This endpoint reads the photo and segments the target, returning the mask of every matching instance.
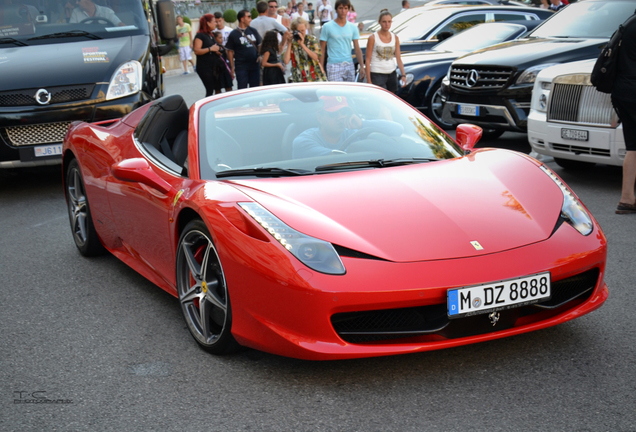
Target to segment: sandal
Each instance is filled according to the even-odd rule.
[[[619,202],[619,203],[615,212],[617,214],[625,214],[636,213],[636,203],[634,204],[630,204]]]

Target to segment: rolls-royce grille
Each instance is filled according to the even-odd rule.
[[[576,299],[584,300],[590,297],[599,278],[599,269],[592,269],[577,275],[552,283],[552,295],[550,299],[540,303],[502,311],[500,322],[495,326],[491,325],[486,314],[450,320],[447,315],[447,307],[446,303],[418,307],[333,314],[331,321],[334,329],[343,340],[350,343],[390,343],[398,339],[424,337],[428,336],[439,340],[440,337],[450,339],[491,332],[513,327],[518,318],[552,310],[558,313],[557,309]]]
[[[616,127],[618,119],[612,105],[610,95],[598,92],[592,85],[566,84],[554,83],[550,98],[549,106],[547,116],[547,121],[562,121],[572,123],[578,123],[590,125],[610,127]]]
[[[95,85],[93,84],[88,84],[84,85],[63,86],[44,88],[52,95],[49,104],[63,103],[90,99]],[[38,106],[35,96],[40,88],[32,88],[30,89],[16,90],[0,92],[0,106],[4,107],[17,106]]]
[[[58,123],[51,123],[12,127],[6,127],[3,134],[10,145],[17,146],[57,143],[61,143],[66,133],[71,122],[60,122]]]
[[[470,66],[456,65],[451,68],[450,77],[451,86],[458,88],[474,90],[493,89],[499,89],[505,87],[512,73],[512,68],[496,67],[474,67]]]

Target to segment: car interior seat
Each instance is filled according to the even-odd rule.
[[[170,95],[158,99],[152,102],[148,110],[136,128],[135,137],[155,156],[159,153],[178,166],[180,172],[187,156],[187,135],[189,116],[189,109],[181,95]],[[158,158],[162,162],[166,163],[162,158]]]

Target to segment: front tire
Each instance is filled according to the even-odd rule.
[[[66,191],[68,213],[74,240],[76,246],[82,255],[87,257],[100,255],[106,251],[101,242],[97,234],[93,221],[87,196],[86,195],[84,183],[78,162],[74,159],[69,164],[66,173]]]
[[[236,350],[239,346],[231,334],[232,317],[230,299],[223,271],[219,257],[206,225],[201,220],[194,220],[187,224],[180,237],[177,253],[176,270],[178,296],[184,318],[190,332],[200,347],[211,353],[220,355],[230,353]]]

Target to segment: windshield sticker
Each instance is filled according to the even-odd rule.
[[[90,47],[88,48],[82,48],[84,63],[106,63],[110,62],[107,51],[100,51],[98,47]]]
[[[0,37],[8,37],[22,35],[30,35],[35,33],[35,26],[31,23],[21,23],[23,24],[4,25],[0,25]]]

